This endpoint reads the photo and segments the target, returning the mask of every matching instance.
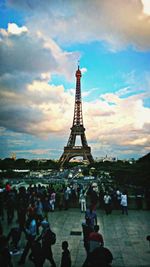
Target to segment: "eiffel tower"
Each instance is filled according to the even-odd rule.
[[[91,152],[91,148],[88,146],[85,134],[85,129],[83,125],[82,107],[81,94],[81,82],[80,84],[81,76],[81,72],[78,65],[78,69],[76,72],[76,85],[75,104],[74,111],[73,124],[71,128],[70,127],[71,131],[67,145],[67,146],[64,147],[64,151],[62,155],[59,160],[59,164],[63,167],[64,163],[68,162],[74,157],[80,156],[83,157],[83,160],[87,160],[89,163],[93,163],[94,161]],[[76,146],[75,144],[77,135],[78,136],[81,138],[81,146]]]

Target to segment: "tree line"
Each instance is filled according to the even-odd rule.
[[[150,152],[148,154],[140,158],[131,164],[131,163],[127,161],[123,161],[119,160],[115,162],[111,162],[107,161],[103,162],[94,162],[93,164],[87,165],[80,163],[83,175],[88,176],[86,175],[91,175],[91,170],[92,168],[92,173],[95,177],[99,177],[99,176],[102,171],[110,173],[111,177],[115,180],[117,184],[128,184],[147,187],[150,186]],[[12,176],[12,170],[16,169],[23,170],[27,169],[31,171],[35,171],[46,170],[50,169],[53,170],[59,170],[60,167],[57,161],[49,159],[42,161],[38,160],[16,159],[16,160],[10,158],[0,159],[0,170],[2,170],[0,177],[8,176]],[[69,162],[63,166],[67,169],[77,166],[79,163],[75,162]],[[4,172],[2,172],[5,171],[5,175]]]

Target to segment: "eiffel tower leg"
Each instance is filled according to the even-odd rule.
[[[59,166],[63,166],[65,162],[69,162],[69,155],[64,152],[60,158],[58,163],[61,165]]]

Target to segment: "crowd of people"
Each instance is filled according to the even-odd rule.
[[[121,213],[128,215],[128,194],[125,190],[122,192],[117,188],[106,189],[105,191],[99,190],[97,184],[60,184],[49,184],[48,186],[34,185],[30,185],[26,188],[21,186],[18,190],[8,183],[2,188],[0,188],[0,266],[6,267],[8,266],[12,267],[11,255],[17,253],[19,249],[18,245],[23,232],[26,238],[26,243],[22,254],[18,263],[18,265],[23,265],[26,261],[27,256],[30,250],[29,259],[33,262],[36,267],[42,267],[46,259],[48,259],[53,267],[56,267],[51,247],[56,242],[56,237],[51,228],[48,220],[50,212],[54,212],[56,208],[60,211],[69,209],[70,205],[80,207],[81,212],[85,213],[85,221],[82,225],[83,233],[84,245],[87,255],[87,257],[83,265],[85,267],[110,266],[113,259],[111,252],[106,248],[104,246],[104,239],[99,232],[99,227],[97,224],[96,208],[104,208],[106,215],[112,214],[112,208],[120,209]],[[66,240],[62,242],[62,251],[61,267],[71,267],[71,257],[67,242]],[[6,236],[3,231],[2,222],[6,213],[6,222],[9,226],[13,225],[9,233]],[[17,214],[17,222],[14,227],[14,218],[15,211]],[[98,263],[103,262],[103,265],[97,265]],[[54,237],[55,241],[51,241]]]

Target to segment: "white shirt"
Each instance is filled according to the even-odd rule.
[[[127,206],[127,195],[126,194],[122,194],[121,196],[121,200],[120,204],[123,206]]]
[[[105,204],[109,204],[111,200],[111,197],[109,195],[105,195],[104,198],[104,202]]]

